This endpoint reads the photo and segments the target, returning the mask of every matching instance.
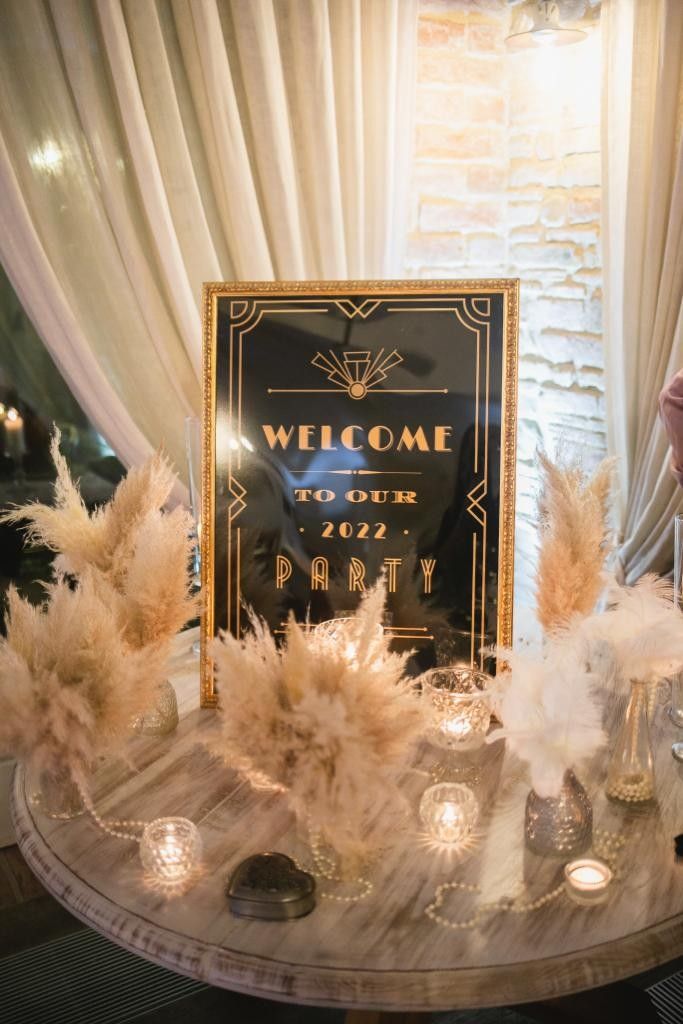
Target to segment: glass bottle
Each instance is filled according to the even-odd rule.
[[[683,590],[683,515],[677,514],[674,521],[674,538],[675,542],[674,557],[674,601],[677,608],[683,608],[683,602],[682,598]],[[678,728],[683,728],[683,673],[679,673],[671,679],[671,705],[669,711],[670,718]]]
[[[634,679],[631,683],[631,693],[624,720],[615,744],[607,776],[606,792],[608,797],[630,803],[636,803],[648,801],[654,797],[654,768],[648,716],[648,684]]]

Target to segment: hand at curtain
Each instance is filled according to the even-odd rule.
[[[680,370],[668,383],[662,391],[659,400],[660,413],[671,447],[671,472],[679,484],[683,487],[683,370]]]

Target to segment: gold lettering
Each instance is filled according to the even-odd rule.
[[[283,589],[285,583],[288,581],[292,574],[293,568],[291,561],[285,556],[278,554],[276,557],[276,589]]]
[[[315,445],[311,444],[311,435],[316,428],[315,425],[299,425],[298,431],[299,441],[299,449],[303,451],[315,451],[316,449]]]
[[[363,447],[362,443],[354,445],[353,440],[353,435],[356,430],[362,432],[363,428],[357,425],[350,425],[345,427],[341,430],[340,437],[341,443],[348,449],[354,451],[361,451]]]
[[[352,557],[349,564],[349,581],[348,588],[350,592],[359,591],[365,591],[365,582],[364,584],[366,569],[364,563],[359,559]]]
[[[396,491],[394,494],[394,502],[398,504],[405,503],[416,504],[416,492],[412,491]]]
[[[367,492],[360,490],[353,490],[346,492],[345,497],[349,502],[354,503],[359,503],[363,502],[367,500]]]
[[[356,424],[350,424],[341,428],[338,437],[340,445],[351,451],[362,451],[367,447],[378,452],[384,452],[390,449],[425,452],[452,452],[448,443],[452,434],[452,427],[447,425],[434,425],[432,436],[428,439],[424,426],[411,427],[406,425],[401,427],[399,437],[389,426],[378,424],[365,428]],[[309,452],[318,450],[337,451],[334,428],[328,424],[315,425],[307,424],[274,427],[268,424],[261,424],[264,435],[271,450],[278,448],[287,449],[296,435],[299,450]]]
[[[295,500],[299,502],[306,502],[311,501],[312,489],[305,489],[295,488],[294,490]]]
[[[435,426],[434,431],[434,450],[441,452],[450,452],[453,450],[446,445],[446,440],[452,435],[452,428],[449,426]]]
[[[326,489],[319,489],[313,492],[313,497],[316,501],[326,503],[334,500],[336,496],[335,493],[330,490]]]
[[[329,588],[329,564],[328,559],[322,556],[318,556],[313,559],[311,563],[311,590],[322,590],[327,591]]]
[[[408,426],[404,426],[396,449],[400,451],[405,448],[411,451],[416,445],[419,451],[429,451],[429,445],[426,438],[423,427],[419,426],[413,433]]]
[[[278,443],[283,449],[287,448],[294,432],[294,428],[292,425],[287,432],[283,426],[278,427],[276,432],[271,425],[263,424],[262,428],[269,445],[272,451]]]
[[[402,564],[402,558],[384,558],[384,564],[387,569],[387,577],[388,593],[395,593],[397,588],[397,570]]]
[[[427,594],[431,594],[432,590],[432,577],[434,569],[436,565],[436,559],[426,559],[420,559],[420,563],[424,578],[423,593]]]
[[[321,437],[321,449],[324,450],[334,451],[338,450],[337,446],[332,444],[332,429],[330,425],[321,425],[320,429]]]
[[[393,444],[394,438],[392,431],[387,427],[383,425],[376,425],[369,429],[367,437],[369,445],[373,450],[380,451],[385,451],[391,448]],[[386,432],[386,439],[385,443],[381,443],[381,436],[382,432]]]

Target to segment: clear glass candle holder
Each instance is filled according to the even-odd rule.
[[[476,749],[483,744],[490,724],[491,710],[489,688],[493,679],[484,673],[467,667],[451,666],[434,669],[428,674],[423,686],[424,694],[431,704],[431,723],[429,733],[431,739],[438,745],[448,749],[467,750]]]
[[[430,838],[440,843],[455,844],[465,841],[471,834],[477,822],[479,814],[479,806],[472,790],[460,783],[442,783],[429,787],[422,796],[419,808],[419,817]]]
[[[607,898],[613,873],[607,864],[595,859],[583,858],[568,863],[564,868],[565,888],[568,894],[574,901],[584,905],[588,905],[602,902]]]
[[[181,882],[187,879],[197,867],[201,859],[202,845],[200,834],[194,823],[185,818],[175,817],[168,817],[152,821],[145,827],[140,844],[140,856],[144,869],[158,881],[171,884]]]

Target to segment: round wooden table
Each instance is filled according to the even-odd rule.
[[[439,884],[450,879],[478,885],[482,896],[449,890],[441,912],[452,919],[470,917],[475,900],[495,900],[510,894],[522,883],[525,898],[535,899],[558,883],[563,864],[526,852],[523,841],[523,813],[528,784],[499,742],[472,756],[460,770],[470,779],[483,807],[480,833],[472,848],[458,859],[430,846],[420,834],[416,811],[409,820],[377,821],[387,846],[367,872],[374,888],[364,899],[346,902],[321,898],[310,916],[284,923],[239,919],[228,913],[224,891],[227,876],[240,860],[257,851],[278,850],[310,865],[310,853],[281,795],[255,790],[206,752],[200,741],[216,728],[216,711],[198,709],[198,661],[190,652],[193,633],[180,635],[171,676],[179,698],[181,723],[172,737],[131,739],[129,763],[105,763],[92,781],[98,811],[104,817],[148,819],[169,815],[187,816],[199,826],[204,844],[204,870],[189,892],[170,898],[146,884],[135,843],[104,835],[87,816],[63,822],[47,818],[33,806],[24,772],[16,770],[12,812],[21,852],[46,888],[78,918],[126,948],[180,973],[248,994],[305,1004],[402,1012],[511,1004],[556,997],[621,979],[683,954],[683,865],[674,858],[673,836],[683,830],[683,768],[671,758],[670,745],[677,733],[660,705],[653,724],[658,802],[639,810],[610,805],[603,796],[605,754],[591,772],[596,827],[626,836],[619,872],[606,903],[592,907],[577,906],[564,895],[538,910],[517,914],[501,910],[486,915],[476,927],[454,930],[435,923],[425,913]],[[405,779],[414,809],[436,766],[436,752],[425,748],[424,761]],[[354,897],[361,888],[319,881],[321,891]]]

